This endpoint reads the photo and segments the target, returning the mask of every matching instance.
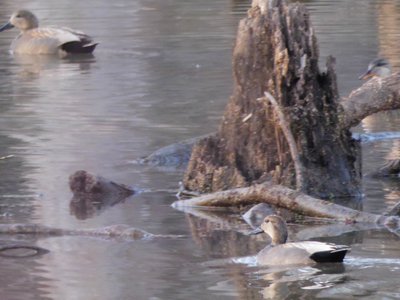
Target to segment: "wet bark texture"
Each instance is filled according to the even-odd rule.
[[[388,77],[384,78],[377,78],[369,81],[359,88],[355,90],[346,98],[342,99],[341,103],[343,112],[342,118],[342,126],[347,128],[351,126],[356,126],[366,117],[374,113],[382,111],[398,109],[400,108],[400,73],[395,73]]]
[[[273,108],[264,96],[264,92],[270,93],[276,100],[295,139],[298,155],[304,171],[302,191],[308,194],[320,197],[359,195],[360,169],[358,162],[359,148],[347,128],[340,126],[339,114],[342,110],[339,101],[333,58],[328,59],[325,72],[321,73],[318,66],[318,50],[317,43],[307,10],[300,4],[287,5],[285,0],[254,0],[247,17],[240,22],[233,54],[233,67],[234,89],[225,111],[219,130],[215,135],[203,139],[194,146],[184,181],[186,189],[204,192],[212,192],[231,188],[247,186],[253,183],[268,180],[291,187],[295,186],[295,173],[293,160],[286,140]]]

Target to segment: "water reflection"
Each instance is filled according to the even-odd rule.
[[[43,262],[43,258],[33,257],[23,258],[1,257],[1,267],[3,271],[1,282],[1,291],[2,297],[9,299],[51,299],[45,289],[55,284],[54,280],[50,277],[44,269],[46,264]],[[0,244],[7,243],[14,242],[16,241],[2,239]],[[33,239],[29,239],[31,244],[35,242]]]
[[[261,293],[264,299],[282,299],[305,298],[313,298],[317,296],[320,290],[331,288],[336,288],[336,286],[346,281],[345,268],[344,264],[329,264],[313,267],[304,267],[288,270],[282,270],[268,271],[268,273],[262,276],[265,286],[262,290]]]
[[[45,72],[76,72],[76,69],[71,69],[71,66],[77,67],[82,72],[90,70],[90,66],[96,62],[95,56],[91,55],[79,55],[71,56],[61,59],[54,55],[35,55],[13,54],[12,58],[16,64],[20,66],[20,71],[16,70],[18,75],[19,73],[22,78],[34,78],[38,79],[42,76],[46,76]],[[61,70],[56,70],[60,68],[64,68]],[[67,74],[64,75],[68,76]]]
[[[230,0],[231,2],[231,9],[232,13],[236,13],[242,16],[245,11],[251,7],[251,2],[247,0]]]
[[[400,58],[396,50],[397,45],[400,38],[400,33],[397,29],[400,24],[400,20],[399,16],[400,8],[398,1],[392,0],[387,1],[380,1],[376,3],[377,20],[378,38],[379,46],[378,44],[379,56],[387,58],[395,68],[394,68],[396,72],[400,64]]]

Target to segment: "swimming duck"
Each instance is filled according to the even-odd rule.
[[[339,245],[314,241],[307,241],[286,243],[288,235],[286,223],[280,216],[272,215],[266,217],[261,225],[261,227],[251,232],[251,234],[256,234],[264,232],[271,236],[272,243],[257,254],[257,262],[262,265],[275,265],[308,264],[332,262],[342,262],[346,254],[350,249],[350,247],[343,245]]]
[[[27,10],[19,10],[11,15],[9,22],[0,27],[0,32],[15,27],[21,31],[19,35],[14,40],[11,45],[11,49],[14,53],[23,54],[58,54],[61,56],[65,56],[68,54],[87,54],[93,52],[98,43],[94,43],[91,37],[82,32],[77,31],[67,28],[45,27],[39,27],[39,23],[37,17],[31,12]]]
[[[383,78],[388,76],[391,75],[391,67],[389,63],[386,59],[382,58],[379,58],[372,60],[369,64],[366,72],[362,74],[359,78],[361,81],[361,79],[365,80],[370,78],[375,77]]]

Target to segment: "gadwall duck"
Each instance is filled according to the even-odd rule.
[[[39,27],[39,23],[37,18],[32,12],[25,10],[20,10],[12,14],[8,23],[4,24],[0,29],[0,32],[15,27],[21,31],[19,35],[14,40],[11,45],[11,49],[14,53],[23,54],[58,54],[61,56],[65,56],[68,54],[75,54],[79,53],[84,54],[88,54],[93,52],[97,44],[93,42],[91,37],[82,32],[77,31],[67,28],[45,27]]]
[[[359,78],[360,80],[364,80],[375,77],[383,78],[388,76],[391,75],[391,67],[389,63],[386,59],[382,58],[379,58],[372,60],[369,64],[366,72],[362,74]]]
[[[261,265],[280,265],[309,264],[331,262],[342,262],[346,254],[350,249],[350,247],[343,245],[339,245],[314,241],[307,241],[286,243],[288,234],[287,230],[286,223],[280,216],[275,215],[271,215],[266,217],[261,225],[261,227],[251,232],[251,234],[256,234],[264,232],[268,234],[271,238],[271,244],[262,250],[257,255],[257,263]]]

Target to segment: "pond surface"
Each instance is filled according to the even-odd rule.
[[[209,223],[170,208],[184,170],[135,165],[134,160],[168,144],[215,131],[232,88],[231,73],[231,53],[238,21],[244,16],[250,2],[238,0],[195,1],[159,0],[69,1],[18,1],[3,1],[0,5],[0,20],[6,21],[11,12],[19,8],[32,9],[44,24],[68,26],[88,32],[100,42],[94,57],[61,60],[43,57],[14,57],[8,51],[9,44],[17,32],[13,30],[1,33],[0,38],[0,109],[0,223],[33,223],[70,229],[94,228],[116,224],[125,224],[157,234],[184,234],[185,238],[127,241],[80,237],[60,237],[2,236],[1,242],[24,242],[51,250],[47,255],[23,258],[0,257],[0,293],[2,299],[289,299],[329,298],[400,299],[398,280],[400,273],[400,245],[398,237],[384,230],[368,230],[324,239],[332,242],[350,244],[353,249],[343,264],[298,268],[265,269],[254,266],[251,258],[233,261],[223,259],[254,255],[266,242],[217,226],[211,228]],[[398,45],[400,37],[400,6],[398,1],[372,1],[368,0],[338,1],[304,1],[310,10],[319,41],[322,67],[328,54],[337,57],[337,70],[340,89],[343,96],[360,85],[358,78],[370,60],[379,54],[389,59],[396,70],[400,65],[400,51]],[[68,176],[80,168],[137,188],[144,192],[109,208],[86,215],[78,214],[70,207],[71,193],[68,186]],[[362,205],[366,211],[379,213],[398,201],[400,193],[398,181],[379,181],[366,177],[364,182],[365,196]],[[387,140],[365,144],[363,159],[365,175],[381,166],[386,156],[397,152],[399,140]],[[393,112],[369,117],[355,132],[397,131],[400,124],[399,113]]]

